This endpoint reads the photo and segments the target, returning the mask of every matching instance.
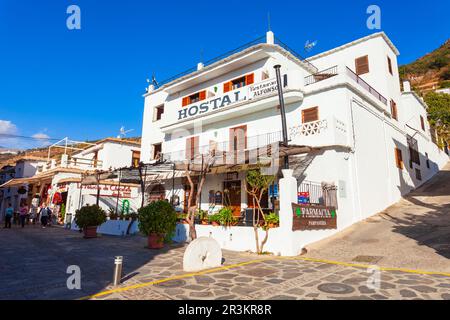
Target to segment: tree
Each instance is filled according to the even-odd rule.
[[[261,217],[265,218],[263,210],[261,206],[261,202],[262,198],[269,188],[275,179],[275,176],[265,175],[262,174],[260,168],[247,171],[246,184],[245,188],[247,193],[252,197],[253,207],[253,219],[252,219],[255,236],[256,245],[257,253],[262,254],[265,245],[268,239],[269,233],[269,228],[265,228],[266,233],[265,237],[260,244],[259,237],[259,229],[261,225]]]
[[[450,94],[431,92],[424,97],[425,101],[428,106],[428,116],[430,123],[436,130],[439,136],[447,142],[450,138]]]
[[[189,240],[192,241],[197,239],[197,235],[195,227],[195,217],[197,213],[198,209],[197,205],[194,205],[194,194],[195,186],[192,177],[192,172],[198,172],[200,180],[197,188],[197,192],[195,196],[195,204],[199,204],[201,200],[201,195],[204,184],[206,180],[206,177],[209,172],[215,161],[215,157],[210,153],[207,155],[201,155],[197,156],[191,161],[187,160],[185,163],[185,171],[188,182],[190,187],[190,191],[188,201],[188,211],[186,219],[189,225]],[[195,164],[196,160],[201,161],[201,164]]]

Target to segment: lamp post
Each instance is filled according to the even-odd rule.
[[[284,146],[288,146],[288,142],[289,142],[288,138],[287,125],[285,108],[283,92],[283,85],[281,79],[281,75],[280,71],[281,65],[275,65],[274,68],[276,72],[276,75],[278,91],[280,107],[282,124],[283,144]],[[289,169],[289,157],[285,155],[284,160],[284,169]]]

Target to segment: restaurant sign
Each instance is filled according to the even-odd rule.
[[[308,205],[296,204],[292,203],[293,215],[293,231],[316,230],[337,229],[337,221],[336,208],[332,207],[321,206],[315,205]]]
[[[235,90],[225,94],[225,95],[218,97],[214,97],[188,106],[178,111],[178,121],[189,119],[189,118],[209,113],[243,101],[256,99],[263,96],[276,92],[278,91],[277,81],[273,79],[269,79],[259,83],[252,85],[247,88],[246,87]]]

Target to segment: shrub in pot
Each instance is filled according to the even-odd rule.
[[[143,208],[139,209],[139,228],[142,233],[148,237],[148,246],[152,249],[160,249],[164,247],[164,238],[173,234],[176,230],[177,214],[171,205],[165,201],[157,201]]]
[[[96,231],[98,226],[106,222],[106,212],[97,205],[87,205],[76,211],[75,222],[84,232],[84,238],[94,238],[98,235]]]
[[[200,220],[202,225],[208,225],[209,223],[209,221],[208,212],[203,210],[199,210],[199,214],[198,212],[199,218]]]
[[[214,226],[220,226],[220,221],[221,217],[218,213],[210,216],[209,217],[209,222]]]
[[[267,215],[264,215],[264,220],[265,222],[264,227],[267,228],[277,228],[279,225],[279,216],[273,212]]]
[[[220,218],[219,221],[220,225],[228,227],[234,225],[237,221],[233,214],[233,210],[229,208],[224,208],[220,210],[218,214]]]

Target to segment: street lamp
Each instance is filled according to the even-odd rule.
[[[281,65],[275,65],[274,68],[276,72],[276,75],[278,91],[279,99],[281,114],[282,125],[283,143],[284,146],[288,146],[289,139],[288,138],[287,125],[285,108],[283,91],[283,87],[281,79],[281,75],[280,71]],[[286,155],[284,158],[284,169],[289,169],[289,157]]]

